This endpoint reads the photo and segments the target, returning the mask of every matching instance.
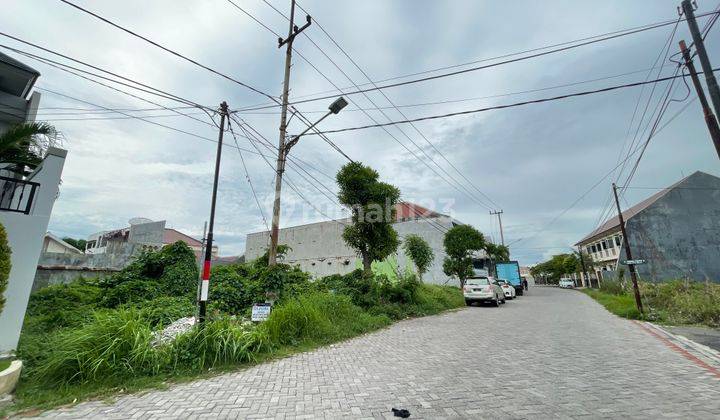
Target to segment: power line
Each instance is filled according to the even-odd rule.
[[[216,70],[182,54],[160,44],[148,38],[111,21],[91,11],[81,7],[67,0],[60,0],[60,1],[100,20],[110,25],[165,51],[175,56],[191,63],[201,68],[221,77],[233,82],[250,90],[271,99],[275,99],[273,96]]]
[[[471,181],[434,145],[416,125],[411,123],[413,128],[438,155],[451,167],[472,187],[486,199],[495,206],[501,207],[482,191]],[[378,87],[364,70],[339,44],[325,29],[316,18],[315,23],[317,26],[326,36],[365,77],[369,81],[376,87]],[[382,95],[403,118],[408,118],[393,102],[382,90],[378,90]],[[302,6],[298,4],[298,7],[306,13],[308,13]],[[441,166],[436,163],[439,168]],[[450,178],[457,182],[454,178]],[[264,0],[267,4],[267,0]],[[318,45],[313,42],[314,45]],[[310,37],[306,34],[309,39]]]
[[[675,24],[677,20],[668,21],[641,27],[635,29],[596,38],[586,41],[525,56],[489,64],[432,76],[368,88],[358,89],[354,91],[344,92],[347,96],[374,91],[398,87],[416,83],[424,82],[471,72],[526,60],[569,50],[580,47],[621,37]],[[293,105],[329,99],[335,97],[331,95],[293,101],[289,103]],[[701,17],[716,14],[719,12],[709,12],[696,15],[696,17]],[[258,107],[254,109],[272,108],[277,105],[269,105],[265,107]]]
[[[344,128],[332,130],[320,131],[325,134],[337,133],[360,130],[371,128],[388,126],[413,122],[438,119],[484,112],[489,111],[517,107],[531,104],[535,104],[594,94],[655,83],[672,80],[683,76],[681,75],[675,75],[661,78],[649,81],[630,83],[592,90],[578,92],[546,98],[525,101],[509,104],[488,107],[444,114],[421,117],[410,119],[394,121],[386,123],[368,125]],[[717,71],[719,67],[712,70]]]
[[[464,187],[465,191],[458,188],[458,186],[448,181],[431,166],[426,162],[419,158],[414,152],[387,130],[383,129],[390,137],[417,159],[424,164],[430,169],[439,177],[448,183],[462,193],[468,194],[468,196],[479,204],[489,209],[490,207],[475,197]],[[304,60],[319,74],[342,94],[343,92],[333,81],[317,68],[314,64],[295,49],[295,52]],[[439,165],[402,130],[400,129],[401,133],[421,152],[442,171],[456,183],[458,182]],[[353,84],[356,83],[321,49],[310,36],[306,34],[307,37],[314,46]],[[285,15],[270,4],[266,2],[272,9],[285,18],[288,19]],[[375,123],[377,122],[367,111],[363,110],[364,114]],[[375,106],[378,107],[367,94],[363,93],[366,99]],[[390,118],[382,111],[381,112],[390,122]],[[351,103],[355,102],[351,99],[349,99]],[[356,104],[357,108],[363,109]],[[250,13],[243,11],[247,14]]]
[[[375,83],[379,83],[432,73],[439,71],[462,67],[474,64],[512,57],[529,53],[546,50],[552,48],[565,46],[599,38],[604,38],[598,41],[606,40],[606,37],[612,36],[619,37],[674,24],[676,20],[669,20],[628,28],[563,42],[507,54],[475,60],[468,62],[431,69],[387,78],[375,81]],[[297,98],[302,98],[334,92],[330,90],[300,96]],[[702,17],[710,15],[719,16],[719,11],[715,11],[696,15],[696,17]],[[370,82],[361,85],[370,85]],[[261,106],[266,104],[259,104],[255,106]],[[343,89],[352,88],[350,86]]]

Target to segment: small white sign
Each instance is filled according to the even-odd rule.
[[[259,322],[267,320],[271,311],[271,303],[257,303],[253,305],[252,310],[251,320],[255,322]]]
[[[621,262],[622,264],[629,265],[636,265],[645,264],[646,262],[646,260],[642,259],[638,259],[634,260],[628,260]]]

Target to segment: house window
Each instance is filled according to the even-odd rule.
[[[588,246],[586,249],[586,251],[589,255],[591,252],[591,247]]]
[[[614,248],[615,244],[614,246],[614,241],[612,239],[608,239],[607,242],[610,249]]]
[[[621,241],[620,236],[615,236],[615,242],[617,246],[620,246],[621,245]]]
[[[602,244],[602,248],[603,250],[607,250],[607,243],[606,241],[602,241],[601,244]]]
[[[591,247],[592,251],[592,253],[595,253],[596,251],[596,246],[594,243]]]

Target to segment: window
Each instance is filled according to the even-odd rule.
[[[586,251],[589,255],[591,252],[591,248],[589,245],[586,249]]]
[[[615,236],[615,242],[617,246],[620,246],[621,244],[621,237],[619,236]]]
[[[595,253],[596,251],[596,246],[594,243],[591,247],[592,251],[592,253]]]
[[[607,241],[602,241],[601,244],[602,244],[602,248],[603,250],[607,250],[608,246],[607,248]]]
[[[610,249],[614,248],[615,244],[614,246],[614,241],[612,239],[608,239],[607,242]]]

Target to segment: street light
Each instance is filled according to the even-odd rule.
[[[273,208],[273,215],[271,233],[271,240],[269,252],[268,263],[271,266],[276,264],[276,253],[279,235],[280,200],[282,181],[282,176],[284,171],[285,161],[292,147],[298,142],[301,137],[309,131],[315,128],[319,123],[332,114],[337,114],[349,104],[342,96],[338,98],[328,106],[328,112],[314,123],[310,125],[298,135],[292,136],[290,140],[279,148],[279,153],[276,172],[276,181],[275,198]]]
[[[333,114],[337,114],[344,108],[349,104],[343,97],[340,97],[334,101],[328,108],[329,111],[318,120],[314,123],[309,126],[299,134],[292,137],[289,142],[285,146],[283,152],[284,154],[283,159],[287,156],[291,148],[298,142],[301,137],[330,115]]]

